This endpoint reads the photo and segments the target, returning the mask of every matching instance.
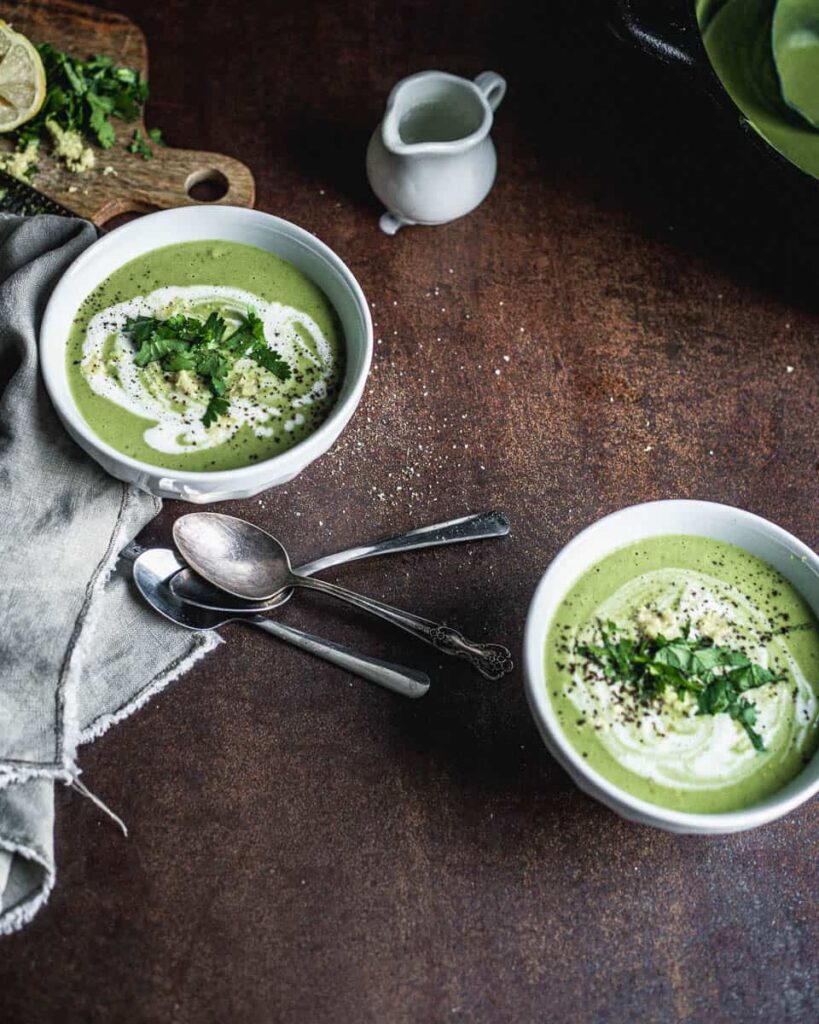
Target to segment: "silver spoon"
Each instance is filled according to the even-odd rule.
[[[191,630],[200,631],[216,629],[230,621],[242,621],[255,626],[295,646],[372,682],[407,697],[416,698],[424,696],[430,687],[429,677],[423,672],[357,653],[346,647],[287,626],[259,615],[236,618],[184,604],[171,593],[167,585],[168,578],[182,566],[170,549],[153,548],[143,551],[133,562],[133,577],[137,587],[148,604],[171,621]]]
[[[262,529],[240,519],[217,513],[202,512],[185,515],[176,520],[173,528],[174,540],[183,557],[195,571],[219,588],[237,597],[256,602],[266,601],[295,586],[311,589],[343,600],[394,624],[446,654],[465,658],[487,678],[495,680],[510,672],[513,666],[510,650],[500,645],[473,643],[451,628],[396,608],[328,582],[294,574],[286,551],[277,539]]]
[[[309,576],[330,567],[384,554],[412,551],[429,547],[503,536],[507,535],[510,529],[508,519],[501,512],[491,511],[426,526],[367,545],[359,546],[334,554],[320,557],[293,570],[299,576]],[[259,613],[271,610],[285,603],[292,595],[293,590],[286,590],[271,601],[255,604],[234,597],[218,589],[188,568],[183,568],[170,579],[169,586],[173,593],[183,601],[211,610],[248,613]]]

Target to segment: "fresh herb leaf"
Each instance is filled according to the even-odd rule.
[[[205,379],[212,392],[218,395],[224,394],[227,386],[226,377],[231,364],[218,350],[211,350],[204,347],[207,343],[198,345],[194,355],[196,372]]]
[[[770,670],[752,662],[743,651],[716,645],[704,638],[696,638],[688,625],[682,636],[670,639],[661,636],[637,640],[621,635],[614,623],[600,624],[602,645],[580,645],[577,652],[600,668],[607,679],[620,683],[632,691],[639,702],[647,704],[661,696],[669,685],[680,694],[691,693],[696,697],[699,715],[727,713],[744,728],[756,750],[765,750],[762,738],[754,729],[757,717],[757,707],[742,695],[748,690],[779,682],[782,678]]]
[[[190,372],[196,370],[196,361],[193,355],[190,351],[181,351],[171,354],[164,362],[165,369],[171,372],[176,372],[183,371]]]
[[[728,711],[731,718],[739,722],[744,728],[756,750],[761,751],[765,750],[762,738],[754,729],[757,717],[757,711],[755,705],[743,698],[729,706]]]
[[[115,140],[115,130],[109,118],[113,110],[113,100],[107,96],[101,96],[95,93],[89,93],[86,98],[90,113],[88,120],[89,128],[96,137],[97,143],[103,148],[110,148]]]
[[[253,345],[249,353],[250,357],[265,369],[282,381],[290,379],[292,372],[290,366],[280,355],[277,350],[268,348],[264,341]]]
[[[219,416],[227,412],[230,403],[225,399],[216,395],[212,395],[202,419],[203,424],[207,428],[211,426]]]
[[[777,676],[769,670],[756,664],[749,663],[731,671],[728,675],[734,687],[740,692],[770,683],[779,681]]]
[[[229,409],[228,377],[237,359],[247,355],[282,382],[292,377],[291,367],[277,351],[269,348],[265,338],[263,321],[250,309],[240,319],[233,333],[227,335],[228,325],[226,319],[213,311],[204,321],[177,313],[165,319],[140,316],[127,320],[124,329],[135,348],[134,362],[142,368],[156,362],[163,372],[193,372],[198,375],[211,394],[202,422],[207,428]]]
[[[152,160],[154,155],[153,151],[148,143],[142,135],[140,129],[135,129],[132,136],[132,139],[128,147],[129,152],[139,155],[145,160]]]
[[[153,128],[148,130],[148,136],[150,137],[151,141],[158,145],[163,146],[167,145],[162,136],[161,130],[158,128]]]
[[[158,332],[153,332],[140,346],[134,358],[135,363],[139,366],[145,366],[152,362],[159,362],[165,357],[175,353],[184,352],[186,343],[172,337],[166,337]]]

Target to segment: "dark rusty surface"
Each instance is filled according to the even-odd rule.
[[[511,539],[350,567],[338,579],[519,650],[528,597],[549,559],[579,528],[621,505],[664,496],[704,497],[749,507],[816,545],[819,348],[812,217],[685,79],[619,46],[602,27],[603,12],[587,5],[471,2],[243,3],[120,0],[111,4],[141,23],[152,51],[152,117],[173,144],[235,153],[257,176],[259,206],[313,229],[348,261],[373,303],[379,342],[367,397],[337,447],[288,487],[229,507],[281,535],[296,560],[436,519],[497,506],[513,518]],[[552,1021],[815,1022],[819,1017],[819,917],[816,900],[819,806],[815,802],[772,827],[725,839],[675,837],[625,823],[577,791],[542,748],[524,702],[520,673],[495,686],[345,609],[301,593],[286,609],[285,620],[431,669],[437,684],[425,701],[408,704],[234,625],[219,650],[157,700],[82,753],[84,780],[129,822],[129,841],[76,794],[58,794],[59,887],[29,929],[2,943],[0,1015],[3,1021],[257,1022]],[[391,84],[407,72],[436,66],[471,75],[490,67],[509,77],[509,94],[496,119],[501,174],[481,210],[448,227],[382,236],[363,174],[363,149]],[[164,540],[180,507],[169,504],[149,535]]]

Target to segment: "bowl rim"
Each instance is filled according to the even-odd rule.
[[[353,414],[362,396],[370,370],[373,353],[373,327],[369,306],[361,286],[345,262],[323,241],[295,223],[261,210],[220,204],[211,206],[195,205],[165,209],[144,215],[100,237],[79,255],[60,278],[48,299],[38,334],[38,348],[42,377],[51,402],[65,421],[70,433],[76,432],[89,447],[136,474],[151,476],[172,476],[179,486],[200,484],[238,486],[252,477],[257,478],[264,467],[275,467],[277,476],[298,472],[311,461],[328,450]],[[67,341],[63,318],[58,315],[57,306],[74,292],[80,294],[80,304],[89,292],[82,282],[87,265],[115,246],[121,246],[128,235],[143,231],[157,220],[214,220],[213,240],[221,240],[217,227],[220,222],[265,224],[318,257],[347,286],[363,323],[363,355],[361,366],[345,399],[337,402],[319,428],[285,451],[248,465],[224,470],[181,470],[139,460],[119,451],[98,435],[85,420],[74,399],[66,371],[64,355]],[[57,338],[63,358],[56,361],[42,355],[49,338]],[[109,274],[138,257],[133,254],[115,263]],[[347,359],[343,387],[347,383],[350,363]],[[65,382],[65,396],[59,393],[59,386]]]
[[[581,789],[622,815],[635,821],[674,831],[720,834],[754,828],[780,818],[805,802],[819,791],[819,775],[787,797],[780,798],[776,792],[757,804],[732,811],[712,813],[677,811],[633,796],[607,779],[587,763],[573,747],[560,726],[548,696],[544,667],[544,648],[552,617],[541,614],[556,587],[563,597],[578,578],[576,573],[563,581],[564,568],[574,553],[594,534],[616,525],[618,521],[649,511],[660,514],[672,508],[691,512],[707,510],[755,525],[770,536],[784,542],[819,575],[819,555],[788,531],[769,520],[743,509],[723,503],[689,499],[666,499],[627,506],[598,519],[576,534],[552,559],[535,588],[527,614],[524,637],[524,684],[528,703],[546,747]],[[693,536],[710,536],[706,530],[684,531]],[[615,543],[608,549],[610,554],[628,542]],[[812,604],[814,612],[819,616],[819,608]],[[789,789],[795,779],[782,788]]]

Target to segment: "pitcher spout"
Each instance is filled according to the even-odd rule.
[[[426,71],[408,77],[397,83],[390,94],[381,128],[382,143],[388,152],[399,156],[447,154],[462,152],[476,145],[485,138],[491,128],[493,112],[502,97],[505,83],[500,77],[487,72],[473,82],[441,71]]]
[[[387,151],[397,155],[405,152],[406,146],[401,139],[399,128],[401,115],[400,90],[403,83],[399,83],[393,89],[389,96],[381,126],[381,135],[383,144]]]

